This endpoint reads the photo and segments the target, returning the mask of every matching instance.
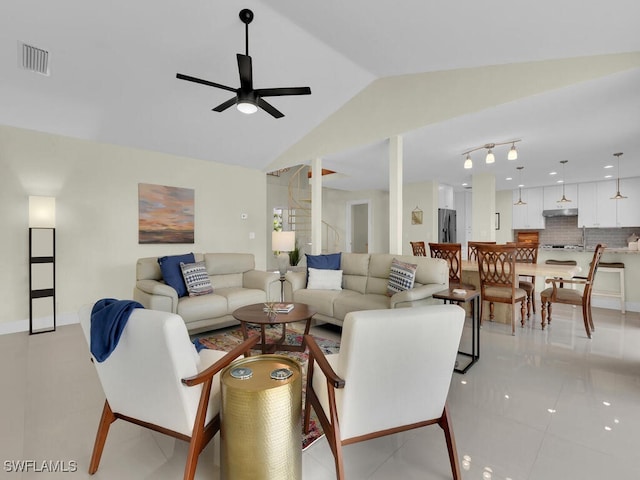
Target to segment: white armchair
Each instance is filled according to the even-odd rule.
[[[444,431],[454,480],[461,478],[454,436],[446,402],[465,316],[464,310],[456,305],[437,305],[393,310],[376,310],[353,312],[346,316],[343,328],[340,353],[324,356],[311,336],[305,337],[309,350],[304,426],[308,432],[311,406],[316,411],[334,456],[338,480],[344,479],[342,446],[378,437],[437,423]]]
[[[220,428],[219,411],[220,399],[219,372],[239,356],[249,351],[260,337],[252,337],[228,353],[212,350],[203,350],[198,354],[190,340],[184,321],[177,314],[136,308],[131,314],[115,349],[102,364],[92,358],[105,394],[106,399],[95,442],[89,469],[90,475],[97,471],[110,426],[115,420],[120,419],[187,441],[190,445],[183,479],[189,480],[194,477],[199,454]],[[79,313],[80,320],[88,345],[90,345],[91,306],[84,306]]]

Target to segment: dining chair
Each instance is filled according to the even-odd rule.
[[[417,241],[415,242],[410,242],[414,256],[426,256],[426,249],[425,242],[421,241]]]
[[[470,284],[464,284],[462,281],[462,268],[461,245],[460,243],[429,243],[430,254],[432,258],[440,258],[447,261],[449,268],[449,286],[455,288],[462,288],[468,290],[476,290],[475,286]]]
[[[551,323],[552,304],[557,303],[581,306],[584,325],[587,336],[591,338],[595,328],[592,315],[591,304],[591,295],[596,272],[602,255],[605,249],[605,245],[599,243],[596,247],[587,277],[575,277],[568,279],[550,278],[546,279],[546,283],[551,283],[552,287],[544,289],[541,293],[541,305],[542,329],[544,329],[547,323]],[[571,285],[584,285],[583,290],[559,287],[560,283]]]
[[[516,245],[478,244],[477,248],[478,258],[478,268],[481,291],[481,323],[483,318],[484,302],[490,302],[490,321],[494,320],[494,303],[511,304],[511,319],[512,335],[515,335],[515,312],[513,308],[518,301],[521,305],[521,324],[524,328],[525,321],[527,292],[518,286],[516,276]]]
[[[516,263],[522,263],[537,264],[537,260],[539,247],[539,243],[527,242],[516,242]],[[534,314],[536,313],[535,300],[535,276],[519,276],[519,287],[527,292],[527,318],[531,317],[530,316],[532,310]]]
[[[189,446],[184,473],[184,480],[194,479],[199,455],[220,428],[220,397],[219,372],[242,354],[248,354],[252,346],[259,340],[259,336],[252,336],[228,353],[215,350],[202,350],[199,354],[190,340],[183,318],[172,313],[136,308],[132,312],[123,330],[116,347],[104,361],[100,362],[93,356],[91,357],[106,397],[89,466],[89,473],[94,474],[98,469],[111,424],[119,419],[189,442]],[[91,305],[85,305],[79,312],[80,323],[88,344],[91,345]]]
[[[316,412],[334,457],[337,479],[345,479],[342,447],[375,438],[438,423],[444,431],[449,460],[454,480],[462,479],[447,399],[466,313],[461,307],[449,304],[387,310],[372,310],[351,312],[345,317],[339,354],[325,355],[311,335],[305,335],[305,342],[309,350],[304,420],[304,431],[309,432],[311,407]]]
[[[496,244],[495,240],[494,242],[468,242],[468,248],[467,257],[468,261],[477,262],[478,260],[478,255],[477,251],[478,245],[487,244]]]

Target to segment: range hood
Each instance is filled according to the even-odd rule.
[[[578,216],[578,208],[568,208],[566,209],[559,209],[543,210],[542,215],[544,217],[550,217],[571,216]]]

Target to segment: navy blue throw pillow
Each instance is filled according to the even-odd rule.
[[[164,281],[167,284],[176,290],[178,297],[183,297],[187,295],[187,290],[181,270],[180,263],[195,263],[195,258],[193,253],[188,254],[160,257],[158,260]]]
[[[334,254],[316,255],[312,255],[306,254],[307,266],[309,268],[323,269],[336,270],[340,270],[341,258],[341,253],[336,253]]]

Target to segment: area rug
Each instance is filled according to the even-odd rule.
[[[209,336],[204,336],[194,339],[194,343],[198,343],[205,348],[225,351],[229,351],[242,342],[243,338],[240,327]],[[310,423],[310,430],[308,434],[302,433],[302,450],[305,450],[325,435],[314,411],[312,409]],[[300,365],[303,373],[302,384],[302,400],[304,409],[304,398],[306,386],[306,372],[308,357],[307,352],[279,352],[275,353],[288,356],[296,360]],[[294,324],[287,327],[285,340],[286,344],[298,344],[302,343],[303,333],[301,328]],[[314,335],[317,344],[325,354],[337,353],[339,349],[339,342],[320,337]],[[280,338],[282,331],[282,325],[275,325],[266,329],[267,342]],[[249,335],[260,335],[260,328],[256,326],[248,326]]]

